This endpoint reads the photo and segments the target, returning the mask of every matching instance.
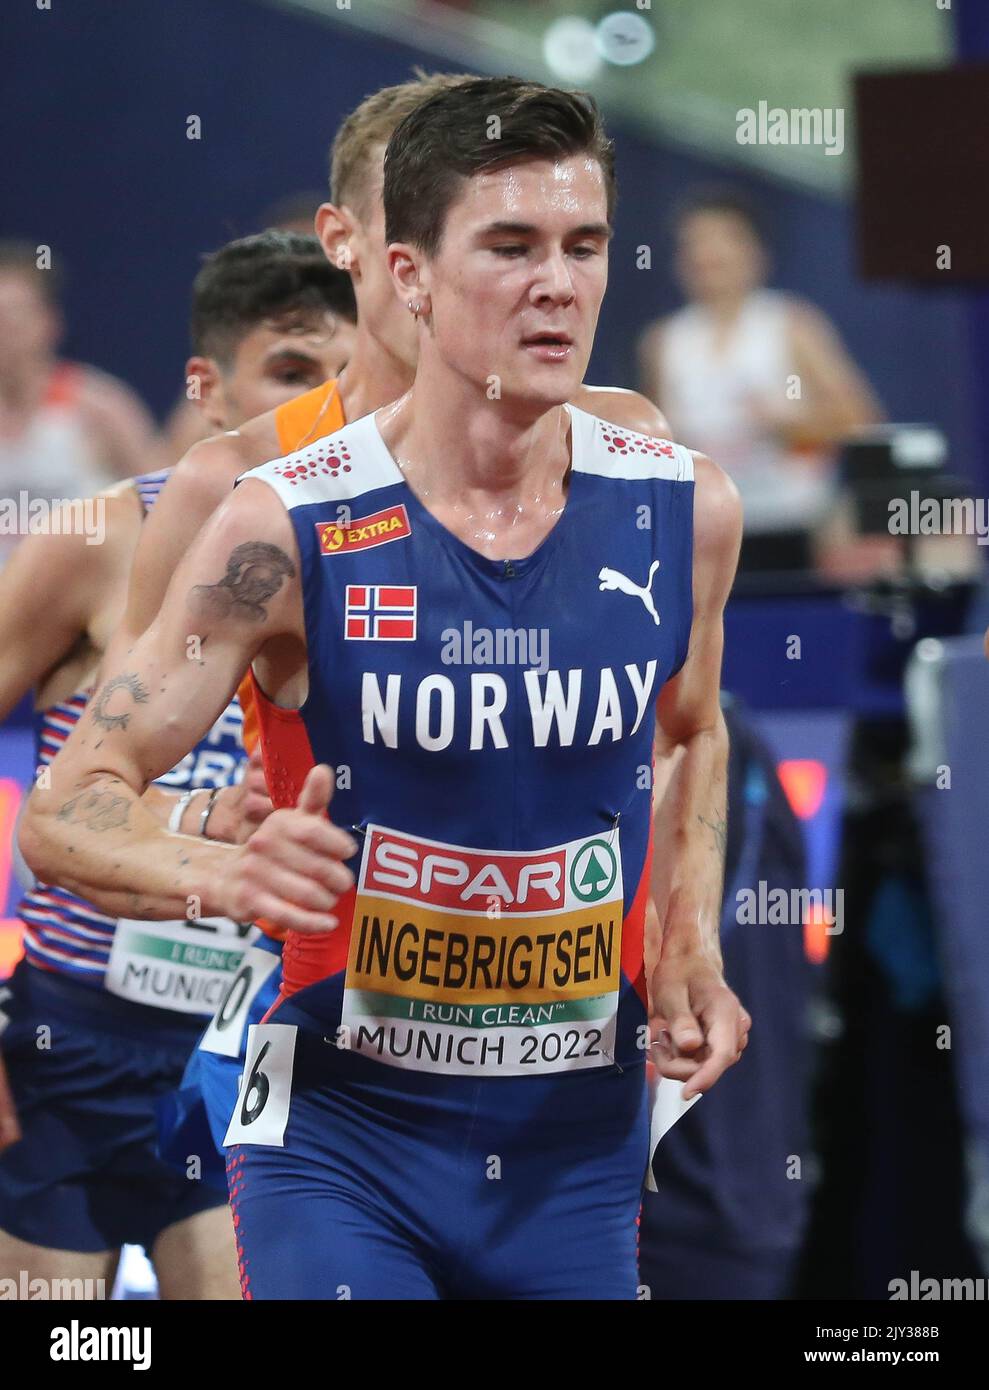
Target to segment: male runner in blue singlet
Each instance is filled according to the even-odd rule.
[[[232,431],[196,445],[175,470],[141,536],[135,553],[127,610],[106,658],[112,669],[158,613],[171,578],[194,536],[244,471],[314,443],[357,418],[396,399],[412,385],[418,348],[416,325],[405,304],[396,299],[387,265],[382,190],[384,149],[403,117],[432,95],[464,80],[464,74],[417,74],[416,79],[372,93],[346,117],[336,134],[330,152],[330,202],[321,206],[315,221],[330,263],[350,267],[359,319],[350,360],[338,381],[332,379]],[[272,960],[273,938],[263,935],[246,953],[218,1017],[191,1058],[181,1091],[162,1107],[161,1150],[183,1169],[190,1152],[203,1154],[204,1106],[217,1147],[222,1147],[242,1073],[248,1026],[263,1019],[281,984],[280,963]],[[636,392],[581,383],[572,403],[625,429],[667,436],[666,422],[654,405]],[[300,787],[289,774],[294,759],[285,755],[297,734],[304,743],[305,727],[290,728],[287,711],[281,711],[277,747],[267,740],[268,770],[277,804],[293,806]],[[257,744],[258,709],[266,703],[259,694],[244,703],[244,741],[249,751]],[[210,1174],[223,1173],[210,1157]]]
[[[583,378],[606,280],[614,185],[611,148],[588,99],[512,79],[476,79],[434,96],[406,118],[388,143],[385,203],[392,280],[418,326],[419,366],[414,387],[397,402],[292,455],[255,469],[213,518],[180,565],[159,617],[128,653],[128,667],[153,693],[146,707],[117,685],[64,749],[52,790],[34,792],[21,843],[37,870],[84,887],[106,908],[137,891],[136,913],[169,916],[193,892],[212,910],[266,918],[286,931],[284,1000],[252,1034],[241,1093],[228,1136],[244,1292],[250,1297],[634,1297],[637,1217],[648,1146],[644,1060],[652,1026],[658,1067],[692,1094],[707,1089],[741,1054],[750,1020],[723,980],[718,946],[727,745],[718,699],[723,609],[736,563],[742,521],[735,489],[707,459],[568,407]],[[250,660],[263,692],[262,741],[294,780],[310,765],[295,809],[276,810],[243,847],[169,838],[138,802],[149,772],[197,735]],[[652,854],[651,761],[658,718],[658,754],[671,767],[657,852]],[[74,813],[68,791],[77,782],[121,824],[101,838]],[[203,639],[204,663],[191,672],[182,655],[191,634]],[[658,907],[661,939],[643,942],[648,896]],[[128,715],[126,739],[105,720]]]
[[[125,1241],[146,1245],[164,1297],[232,1297],[238,1290],[225,1196],[195,1180],[188,1147],[179,1178],[156,1157],[155,1098],[176,1084],[197,1035],[239,963],[246,945],[232,922],[179,921],[168,927],[136,921],[126,906],[113,916],[66,890],[40,882],[27,891],[20,906],[26,956],[11,980],[0,1043],[12,1089],[7,1134],[0,1136],[0,1275],[104,1280],[109,1288],[119,1248]],[[355,307],[349,278],[328,264],[315,238],[270,231],[234,242],[207,258],[193,286],[192,355],[185,370],[209,426],[225,429],[314,385],[347,360]],[[129,568],[142,527],[168,475],[168,470],[130,480],[100,498],[106,534],[97,546],[72,531],[28,536],[0,577],[0,719],[33,686],[36,698],[37,764],[47,767],[86,707],[101,657],[123,607]],[[231,838],[239,827],[238,797],[214,791],[235,782],[244,768],[240,707],[234,700],[151,791],[161,819],[189,832]]]

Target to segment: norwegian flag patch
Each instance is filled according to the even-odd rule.
[[[350,640],[416,640],[417,604],[416,586],[347,585],[345,608],[345,639]]]

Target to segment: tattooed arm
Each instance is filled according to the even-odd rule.
[[[686,1082],[684,1097],[707,1090],[744,1049],[750,1019],[724,982],[719,933],[726,842],[728,737],[719,702],[724,607],[733,581],[741,538],[741,509],[736,488],[710,460],[695,454],[693,617],[688,657],[678,675],[663,688],[657,703],[657,785],[652,885],[659,931],[648,947],[651,970],[651,1022],[654,1036],[653,1057],[663,1074]]]
[[[21,829],[21,844],[29,864],[43,881],[61,884],[85,896],[106,911],[131,916],[183,918],[194,896],[200,915],[221,915],[226,909],[217,899],[225,864],[240,848],[169,833],[139,800],[149,781],[169,770],[210,727],[225,706],[249,662],[269,643],[305,655],[295,540],[288,514],[262,482],[249,481],[236,491],[213,517],[177,568],[157,620],[127,649],[122,667],[109,673],[53,764],[51,788],[34,788]]]

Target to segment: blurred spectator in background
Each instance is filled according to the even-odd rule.
[[[665,411],[676,439],[713,457],[735,480],[744,502],[745,524],[741,568],[803,568],[811,561],[810,535],[826,516],[834,484],[834,446],[855,429],[880,419],[879,404],[825,315],[810,304],[765,286],[769,268],[767,245],[754,210],[743,197],[728,189],[699,190],[683,205],[677,218],[675,270],[689,304],[647,328],[640,341],[641,388]]]
[[[172,466],[197,442],[210,436],[210,425],[195,403],[183,394],[171,410],[163,428],[162,466]],[[314,235],[315,212],[327,196],[317,189],[289,194],[275,201],[260,216],[258,230],[273,229],[308,236]]]
[[[36,248],[28,243],[0,241],[0,498],[17,500],[23,490],[32,499],[71,499],[89,496],[116,480],[137,474],[155,465],[155,422],[135,394],[124,383],[90,366],[57,360],[57,351],[63,332],[55,270],[38,268]],[[20,537],[0,533],[0,568],[8,558]]]

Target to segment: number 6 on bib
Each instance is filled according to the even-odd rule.
[[[289,1113],[297,1031],[296,1025],[258,1024],[249,1027],[244,1072],[233,1115],[223,1142],[225,1148],[235,1144],[253,1144],[282,1147],[284,1143],[284,1135]]]

